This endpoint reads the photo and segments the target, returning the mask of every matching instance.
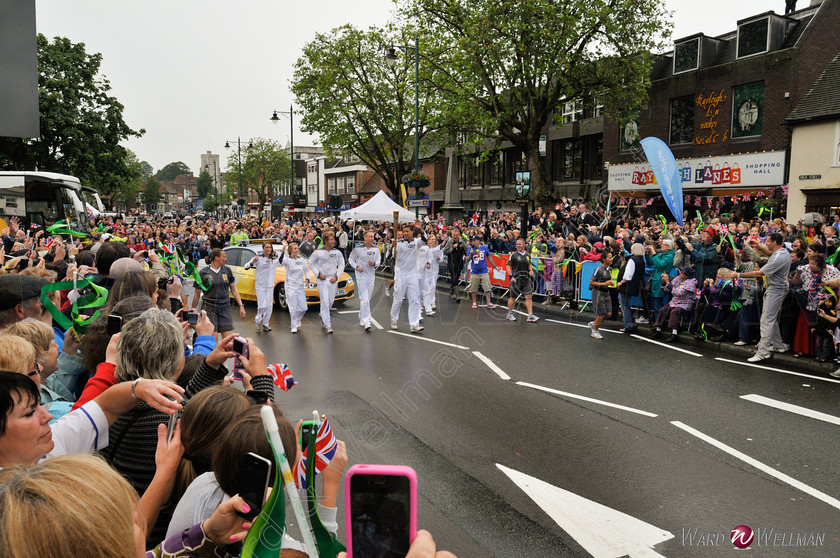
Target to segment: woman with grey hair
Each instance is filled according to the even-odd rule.
[[[669,239],[660,239],[659,246],[659,251],[657,251],[654,245],[648,245],[645,259],[648,266],[652,265],[654,268],[651,278],[651,298],[649,303],[652,316],[657,317],[665,301],[664,298],[667,293],[663,290],[662,281],[662,277],[663,273],[669,275],[674,267],[674,241]]]
[[[163,379],[176,381],[184,366],[184,343],[183,330],[172,313],[155,308],[150,308],[124,326],[121,333],[113,336],[106,352],[106,362],[115,364],[115,376],[119,382],[131,382],[133,385],[146,379]],[[158,426],[169,422],[170,416],[141,403],[133,410],[119,417],[109,430],[110,445],[102,451],[103,457],[119,472],[129,480],[142,496],[155,474],[155,452],[158,442]],[[185,401],[203,389],[221,381],[228,372],[223,363],[228,359],[238,356],[230,350],[235,333],[229,333],[201,364],[187,385],[184,396]],[[249,340],[251,360],[241,357],[247,371],[252,377],[252,388],[273,396],[273,383],[268,373],[264,355]],[[150,539],[163,536],[170,515],[162,511],[155,531],[150,534]]]

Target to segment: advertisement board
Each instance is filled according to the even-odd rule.
[[[785,151],[768,152],[693,158],[677,160],[683,190],[693,190],[715,188],[744,188],[782,185],[784,181],[785,165]],[[609,191],[634,191],[659,190],[659,186],[650,165],[646,162],[615,165],[609,166]]]

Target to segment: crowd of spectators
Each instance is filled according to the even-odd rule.
[[[249,236],[304,235],[310,230],[278,223],[276,228],[248,219],[230,223],[208,221],[91,222],[92,237],[52,235],[33,229],[27,233],[15,218],[2,233],[0,252],[0,547],[6,556],[237,556],[252,523],[241,518],[250,509],[238,494],[241,455],[251,452],[270,461],[274,480],[275,457],[265,435],[259,412],[261,405],[271,405],[292,467],[301,454],[298,430],[274,400],[276,385],[262,350],[248,337],[248,357],[232,352],[235,333],[219,334],[203,310],[192,325],[186,315],[193,308],[185,291],[191,281],[170,281],[179,270],[163,265],[170,244],[177,244],[189,260],[204,257],[207,251]],[[338,441],[335,455],[321,475],[319,513],[328,531],[337,532],[336,503],[348,458],[343,441]],[[434,541],[423,531],[409,556],[434,555]],[[304,556],[304,546],[285,536],[282,557]],[[243,382],[234,384],[225,363],[238,356]],[[120,332],[110,331],[112,317],[121,319]]]

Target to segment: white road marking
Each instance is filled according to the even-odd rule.
[[[741,460],[759,470],[830,505],[840,510],[840,501],[801,482],[721,442],[679,421],[672,421],[671,424],[700,439],[734,457]]]
[[[799,406],[779,401],[755,394],[741,395],[741,399],[764,405],[811,418],[837,425],[840,425],[840,417],[835,416]]]
[[[716,357],[715,360],[743,366],[751,367],[771,371],[813,379],[827,382],[840,384],[840,380],[834,379],[830,377],[821,377],[777,368],[746,362]]]
[[[595,399],[584,396],[561,391],[525,382],[516,382],[516,384],[538,390],[562,396],[594,403],[651,417],[657,417],[658,415],[653,413],[613,403]]]
[[[550,319],[546,319],[545,321],[559,324],[566,325],[583,328],[590,329],[588,325],[584,324],[580,324],[568,322],[564,322],[556,320]],[[603,333],[604,332],[614,333],[618,334],[622,333],[620,331],[602,328],[601,327],[598,331]]]
[[[701,357],[704,355],[697,353],[693,352],[670,344],[661,342],[640,336],[636,334],[631,334],[631,337],[633,337],[649,343],[655,344],[666,348],[684,353],[693,356],[697,357]]]
[[[512,378],[502,370],[491,360],[478,351],[472,351],[473,354],[481,360],[494,372],[503,380],[509,380]]]
[[[595,558],[616,558],[620,557],[641,558],[663,558],[652,549],[656,545],[674,538],[673,534],[622,512],[608,507],[515,470],[496,463],[497,468],[501,471],[524,492],[564,530]]]
[[[371,322],[377,329],[381,330],[385,329],[384,328],[378,321],[373,318],[371,318]]]
[[[359,312],[359,310],[346,310],[342,311],[338,311],[337,314],[358,314]]]
[[[426,337],[421,335],[405,333],[393,330],[389,330],[388,333],[399,335],[407,337],[414,339],[443,345],[451,347],[465,350],[469,350],[469,347],[437,340]]]

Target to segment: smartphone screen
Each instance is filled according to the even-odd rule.
[[[197,324],[198,314],[195,312],[188,312],[187,315],[187,321],[189,325],[195,325]]]
[[[109,337],[110,337],[121,331],[122,323],[122,317],[115,315],[109,315],[107,319],[107,333]]]
[[[247,341],[243,338],[239,337],[235,337],[232,342],[232,351],[237,354],[243,356],[248,357],[248,345]]]
[[[182,411],[178,410],[172,415],[170,417],[167,429],[167,442],[171,441],[178,419],[180,419],[182,415]]]
[[[241,457],[239,461],[239,494],[252,510],[246,514],[241,512],[239,514],[249,519],[256,517],[261,511],[266,491],[269,481],[272,463],[268,459],[250,452]]]
[[[405,558],[410,546],[411,490],[410,478],[404,476],[371,474],[358,474],[350,477],[350,508],[352,531],[352,556],[357,557],[375,556],[389,558]]]

